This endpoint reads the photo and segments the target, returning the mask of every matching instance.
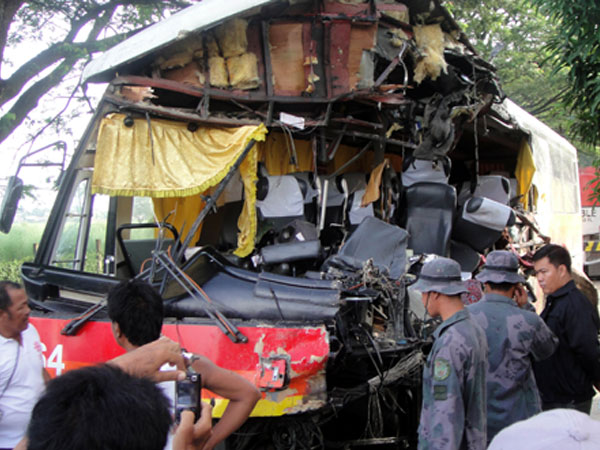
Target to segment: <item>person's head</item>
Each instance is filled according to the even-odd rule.
[[[134,377],[113,366],[101,365],[69,371],[51,381],[33,409],[27,433],[29,450],[160,450],[164,448],[172,420],[169,411],[169,402],[157,385],[149,379]]]
[[[153,341],[160,337],[163,319],[164,309],[162,299],[156,290],[145,281],[133,279],[119,283],[109,293],[107,299],[109,317],[113,323],[113,333],[118,343],[128,351],[132,347],[137,347]]]
[[[486,261],[481,272],[475,278],[485,286],[486,292],[494,292],[508,297],[512,297],[516,286],[527,281],[518,273],[519,267],[519,263],[516,255],[508,251],[500,250],[490,252],[487,256]]]
[[[17,283],[9,281],[0,281],[0,334],[7,338],[16,338],[28,327],[30,309],[28,303],[28,298],[23,288]]]
[[[412,287],[422,293],[422,300],[428,313],[433,317],[443,315],[444,306],[448,301],[452,301],[456,304],[462,306],[460,299],[460,294],[467,291],[461,277],[461,272],[460,265],[455,261],[448,258],[438,258],[425,263],[419,275],[418,280]]]
[[[600,448],[600,422],[593,419],[587,414],[571,409],[552,409],[538,414],[528,419],[517,422],[505,428],[496,435],[489,445],[488,450],[590,450]]]
[[[545,294],[551,294],[558,290],[572,279],[571,272],[571,258],[568,250],[561,246],[553,244],[548,244],[537,251],[533,256],[534,268],[536,273],[536,277],[540,286]]]

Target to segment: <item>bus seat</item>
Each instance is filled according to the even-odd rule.
[[[283,175],[281,176],[270,176],[260,177],[257,183],[257,197],[256,206],[259,217],[259,221],[271,223],[277,232],[294,219],[304,218],[304,197],[302,192],[300,183],[297,178],[291,175]]]
[[[374,217],[366,217],[346,241],[338,253],[327,259],[322,267],[322,271],[326,271],[330,267],[348,267],[356,269],[362,268],[365,261],[372,258],[373,264],[389,275],[392,279],[398,279],[405,273],[406,263],[406,252],[408,233],[400,227],[385,222]],[[372,238],[377,235],[377,239]]]
[[[218,207],[216,211],[208,214],[204,220],[200,236],[197,245],[210,245],[221,251],[227,251],[237,248],[238,226],[238,219],[242,211],[244,201],[240,200],[224,204]]]
[[[403,186],[408,187],[415,183],[432,182],[436,183],[447,184],[449,179],[451,162],[447,156],[437,160],[430,160],[416,159],[408,156],[403,163],[403,171],[401,177]]]
[[[500,238],[505,227],[514,225],[516,218],[513,210],[508,206],[490,199],[482,197],[471,197],[463,206],[453,228],[452,238],[460,242],[466,243],[478,252],[483,252],[490,247]]]
[[[400,212],[401,216],[400,224],[409,234],[408,247],[412,249],[415,254],[425,254],[429,253],[448,257],[450,252],[450,239],[456,207],[456,191],[454,187],[448,184],[431,182],[418,182],[405,188],[401,203]]]
[[[304,199],[304,216],[307,221],[317,225],[317,218],[319,191],[316,181],[315,174],[312,172],[298,172],[289,174],[297,179]]]
[[[478,177],[478,181],[474,192],[471,195],[469,183],[464,183],[459,193],[459,197],[458,201],[459,205],[463,205],[471,197],[482,197],[490,199],[505,205],[509,204],[511,197],[511,183],[506,177],[499,175],[486,175]]]
[[[354,230],[367,217],[374,217],[373,203],[370,203],[364,207],[361,207],[361,200],[367,190],[363,188],[355,191],[351,194],[349,211],[348,212],[349,226],[350,230]]]
[[[467,244],[451,240],[450,247],[450,257],[461,265],[461,272],[468,272],[472,273],[478,267],[481,260],[481,255]]]

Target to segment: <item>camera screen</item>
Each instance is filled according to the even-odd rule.
[[[185,380],[187,381],[177,383],[177,404],[182,406],[186,405],[193,406],[197,405],[198,399],[198,388],[195,383]]]

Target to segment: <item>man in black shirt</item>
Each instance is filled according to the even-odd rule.
[[[542,410],[558,408],[571,408],[589,414],[594,394],[594,386],[600,390],[600,346],[598,338],[600,323],[598,312],[581,292],[576,287],[571,274],[571,259],[567,250],[559,245],[549,244],[540,249],[533,258],[537,279],[546,297],[546,304],[540,316],[559,339],[559,346],[553,355],[548,359],[534,363],[534,370],[542,401]]]

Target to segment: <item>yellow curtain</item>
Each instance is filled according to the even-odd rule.
[[[162,222],[169,216],[166,221],[174,226],[178,231],[184,235],[189,231],[192,224],[205,204],[199,194],[194,196],[162,198],[153,198],[153,206],[156,217]],[[199,239],[202,228],[202,223],[192,240],[192,245]]]
[[[201,127],[192,132],[187,129],[187,124],[153,118],[149,127],[146,119],[135,119],[132,127],[126,127],[123,122],[124,114],[111,114],[103,119],[99,128],[92,188],[92,192],[118,196],[146,196],[158,199],[173,199],[154,202],[158,217],[163,218],[175,208],[178,214],[169,222],[181,225],[185,221],[186,227],[190,227],[202,205],[199,194],[216,185],[222,180],[250,140],[264,141],[267,130],[264,125],[227,128]],[[256,227],[255,201],[256,161],[256,146],[241,164],[240,171],[245,189],[245,204],[238,222],[240,229],[236,254],[243,257],[252,252]]]
[[[156,198],[189,196],[200,193],[217,184],[225,175],[251,138],[259,141],[264,140],[267,131],[264,125],[229,128],[199,127],[195,132],[188,131],[186,123],[156,119],[152,119],[149,129],[146,119],[135,119],[133,126],[127,127],[123,124],[124,114],[111,114],[102,120],[99,130],[92,187],[93,193],[101,193],[113,196],[144,196]]]
[[[295,166],[290,163],[291,145],[289,138],[286,134],[278,132],[270,132],[265,141],[258,144],[258,160],[264,163],[269,175],[284,175],[296,172],[313,171],[314,167],[312,147],[312,143],[308,140],[294,139],[294,145],[299,165]],[[357,154],[360,148],[346,145],[340,145],[333,160],[328,166],[328,173],[332,173]],[[368,172],[372,171],[373,151],[368,151],[355,162],[341,172],[344,173],[361,171]],[[396,171],[402,171],[402,156],[386,153],[385,156]]]
[[[531,187],[533,176],[536,170],[535,164],[530,146],[527,139],[523,139],[519,151],[515,173],[518,183],[518,190],[517,194],[522,196],[521,201],[526,211],[529,207],[528,203],[529,200],[527,195]]]
[[[295,139],[294,144],[298,162],[298,167],[290,163],[290,158],[292,150],[292,145],[288,136],[283,133],[274,132],[269,134],[268,138],[263,142],[259,144],[258,156],[260,161],[264,162],[266,168],[269,175],[285,175],[289,173],[308,171],[313,171],[313,159],[312,146],[311,141]]]

